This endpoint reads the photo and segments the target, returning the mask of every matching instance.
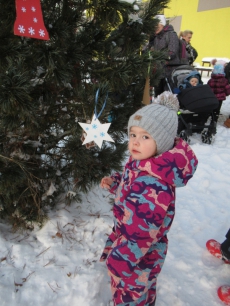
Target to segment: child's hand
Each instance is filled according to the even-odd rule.
[[[112,178],[110,177],[106,177],[102,178],[100,185],[101,188],[105,188],[109,189],[111,185],[113,182]]]

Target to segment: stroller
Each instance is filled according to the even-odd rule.
[[[166,79],[169,90],[177,95],[178,100],[180,105],[180,110],[178,113],[178,136],[185,140],[185,141],[189,142],[189,138],[194,132],[201,133],[201,138],[203,143],[211,144],[216,133],[216,127],[217,123],[214,114],[214,110],[219,106],[219,102],[209,86],[210,85],[203,85],[199,72],[195,70],[192,66],[186,65],[182,65],[174,69],[169,80]],[[186,88],[186,76],[187,78],[191,75],[197,75],[199,79],[199,85],[194,87]]]

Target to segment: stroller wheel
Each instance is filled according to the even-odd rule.
[[[213,134],[212,134],[207,130],[203,130],[201,134],[201,138],[203,143],[210,144],[213,142]]]
[[[189,143],[190,141],[188,133],[187,134],[186,130],[182,130],[179,134],[180,135],[178,136],[184,140]]]

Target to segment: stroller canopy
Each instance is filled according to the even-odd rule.
[[[173,89],[179,88],[180,85],[184,83],[185,79],[186,80],[192,76],[197,76],[199,80],[199,84],[203,84],[203,82],[201,80],[201,76],[199,72],[193,67],[189,65],[181,65],[174,69],[171,75],[170,81],[170,85],[172,88]]]

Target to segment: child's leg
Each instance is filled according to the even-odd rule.
[[[142,306],[149,305],[146,302],[148,295],[148,288],[144,286],[138,285],[136,285],[134,278],[130,279],[125,279],[125,281],[121,281],[117,284],[115,279],[111,278],[111,288],[113,296],[114,306]]]
[[[165,238],[165,242],[157,243],[153,247],[145,256],[135,269],[133,273],[131,278],[124,279],[119,281],[115,278],[111,277],[111,288],[113,296],[114,306],[154,306],[156,298],[156,288],[157,278],[162,268],[165,258],[167,251],[167,238]]]
[[[115,280],[111,278],[111,288],[113,296],[114,306],[153,306],[155,305],[156,297],[156,277],[152,282],[152,284],[150,288],[146,287],[134,286],[129,286],[129,288],[124,284],[116,284]],[[127,289],[124,288],[126,287]]]
[[[154,306],[156,301],[156,287],[157,279],[155,278],[152,283],[152,285],[149,289],[148,294],[148,300],[149,304],[147,305],[152,306]]]

